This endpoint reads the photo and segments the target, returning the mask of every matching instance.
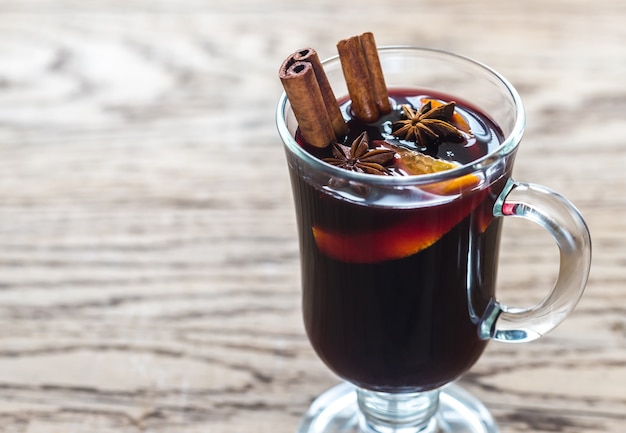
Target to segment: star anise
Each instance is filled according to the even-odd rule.
[[[392,134],[399,138],[407,140],[413,140],[419,145],[423,147],[430,147],[438,144],[443,140],[458,141],[458,142],[466,140],[459,130],[451,123],[451,119],[454,113],[455,107],[455,102],[446,103],[433,108],[430,100],[415,111],[408,103],[401,106],[405,119],[393,122],[392,127]]]
[[[380,148],[374,149],[369,149],[369,140],[366,130],[355,139],[350,147],[340,144],[336,142],[332,143],[332,149],[333,157],[322,159],[326,162],[341,168],[356,172],[379,175],[388,175],[392,174],[390,170],[385,167],[393,161],[395,154],[394,150]]]

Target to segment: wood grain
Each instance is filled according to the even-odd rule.
[[[291,197],[281,145],[274,127],[274,109],[281,89],[275,73],[285,55],[302,46],[314,46],[323,58],[333,54],[336,40],[371,29],[380,44],[416,44],[451,50],[480,59],[505,74],[520,91],[528,111],[527,132],[517,160],[516,178],[552,186],[570,198],[586,216],[594,242],[594,263],[586,295],[570,319],[545,339],[525,345],[494,344],[461,383],[485,402],[505,432],[622,432],[626,427],[626,227],[624,111],[626,107],[626,3],[616,0],[499,2],[494,0],[421,2],[246,0],[224,2],[121,0],[0,0],[0,403],[1,432],[291,432],[314,397],[337,382],[311,350],[302,330],[299,307],[298,250]],[[501,295],[507,302],[520,304],[540,298],[554,276],[557,256],[548,238],[523,223],[507,222],[500,268]]]

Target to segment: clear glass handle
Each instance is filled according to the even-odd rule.
[[[560,253],[560,268],[554,287],[542,301],[529,308],[517,308],[506,306],[493,299],[488,306],[480,322],[480,338],[509,342],[523,342],[535,340],[553,329],[573,310],[583,293],[588,277],[591,261],[591,241],[588,228],[581,215],[571,202],[561,195],[542,186],[517,182],[510,180],[494,206],[494,215],[498,216],[523,218],[535,222],[548,231],[556,242]]]

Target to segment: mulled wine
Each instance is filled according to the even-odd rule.
[[[494,296],[500,228],[500,221],[492,219],[493,206],[507,179],[485,181],[473,174],[462,177],[465,181],[455,188],[432,184],[414,187],[390,200],[351,183],[331,180],[323,188],[310,183],[290,167],[300,233],[304,323],[311,343],[322,360],[338,375],[362,388],[388,392],[422,391],[436,388],[458,377],[473,365],[485,348],[486,341],[479,337],[477,327],[487,304]],[[465,164],[488,154],[500,144],[502,135],[498,127],[484,114],[469,105],[457,102],[456,110],[472,131],[471,139],[463,143],[443,142],[436,147],[415,149],[439,160]],[[350,129],[345,142],[350,143],[363,131],[367,131],[373,146],[401,149],[411,146],[391,136],[391,125],[400,117],[399,110],[394,110],[374,123],[364,123],[350,116],[350,101],[343,100],[341,107]],[[425,100],[450,101],[450,96],[402,88],[388,93],[395,107],[409,103],[416,107]],[[390,168],[394,175],[410,175],[412,164],[403,160],[401,150]],[[299,137],[301,144],[320,158],[327,158],[329,150],[311,149]]]
[[[392,46],[378,48],[370,31],[337,42],[337,56],[322,62],[313,48],[304,48],[292,53],[282,63],[278,74],[285,91],[279,102],[276,121],[286,154],[293,190],[300,242],[304,321],[309,339],[322,360],[346,381],[319,395],[299,424],[298,433],[410,432],[435,433],[498,433],[498,427],[483,404],[452,381],[469,369],[483,353],[487,341],[528,342],[549,333],[572,311],[583,292],[590,267],[591,241],[583,217],[566,198],[542,186],[512,180],[512,168],[524,128],[524,112],[518,92],[497,72],[463,56],[426,48]],[[552,236],[560,252],[560,269],[554,285],[541,302],[526,309],[502,304],[494,293],[501,221],[510,216],[537,223]]]

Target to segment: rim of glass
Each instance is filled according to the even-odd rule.
[[[283,142],[292,153],[315,169],[331,175],[363,183],[393,186],[424,184],[455,178],[487,168],[500,159],[514,151],[517,147],[523,135],[525,126],[525,114],[520,95],[510,82],[502,75],[487,65],[469,57],[438,49],[406,45],[394,45],[378,47],[378,52],[397,51],[416,51],[427,52],[446,56],[474,64],[488,73],[503,85],[513,100],[516,116],[513,128],[498,147],[488,154],[470,163],[453,169],[430,174],[402,176],[381,176],[354,172],[331,165],[315,157],[300,146],[290,132],[285,121],[285,112],[289,102],[285,92],[281,94],[276,112],[276,125]],[[323,65],[338,59],[338,54],[321,61]]]

